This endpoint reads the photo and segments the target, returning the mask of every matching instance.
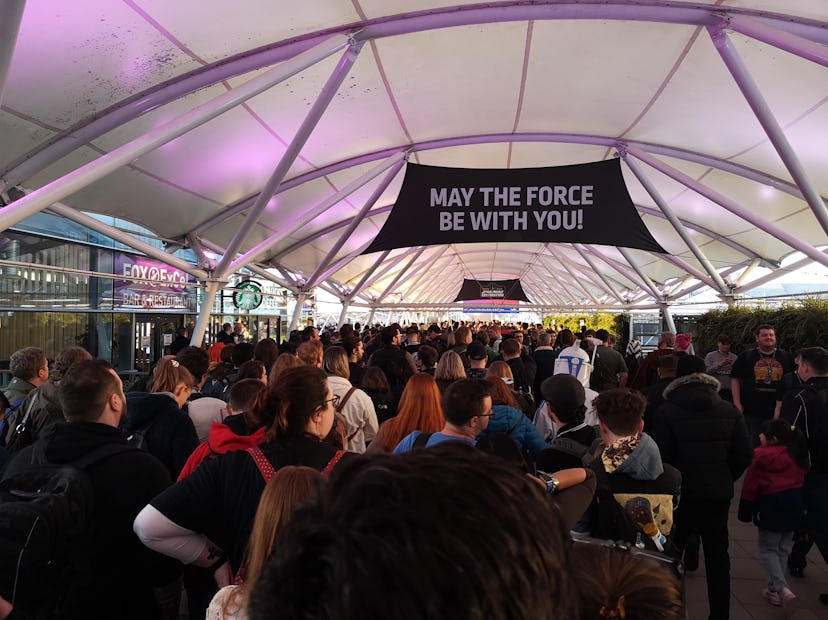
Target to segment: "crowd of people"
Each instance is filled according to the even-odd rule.
[[[145,385],[126,393],[116,371],[77,346],[58,353],[51,368],[42,349],[27,346],[12,355],[0,444],[0,518],[34,496],[26,493],[36,472],[61,472],[72,480],[52,493],[66,498],[75,484],[91,497],[88,526],[67,533],[75,552],[49,559],[48,566],[72,568],[70,579],[21,561],[48,553],[0,532],[0,561],[8,568],[0,586],[0,618],[303,618],[684,618],[683,575],[704,560],[711,620],[729,618],[731,600],[728,518],[736,481],[746,472],[738,515],[759,527],[759,555],[769,577],[761,596],[774,607],[796,599],[785,573],[801,578],[811,543],[828,556],[828,350],[805,346],[793,354],[778,349],[773,326],[758,326],[755,347],[735,354],[726,334],[704,358],[695,355],[691,335],[665,332],[647,356],[633,339],[621,353],[608,330],[547,330],[538,325],[439,324],[322,330],[309,326],[281,344],[269,339],[248,343],[243,326],[227,323],[207,350],[176,341],[175,352],[159,359]],[[48,510],[67,510],[54,501]]]

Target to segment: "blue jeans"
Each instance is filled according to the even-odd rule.
[[[775,532],[760,528],[758,538],[758,547],[761,560],[769,576],[768,585],[769,589],[778,592],[788,587],[784,574],[785,569],[793,544],[793,532]]]

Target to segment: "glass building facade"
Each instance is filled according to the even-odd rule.
[[[146,371],[151,363],[163,354],[180,326],[193,327],[204,290],[192,275],[140,254],[126,246],[83,226],[53,215],[41,212],[12,229],[0,233],[0,369],[5,367],[13,351],[26,346],[40,346],[50,359],[67,346],[80,345],[97,357],[109,360],[119,372]],[[265,294],[259,307],[249,311],[238,310],[233,303],[232,288],[221,292],[215,304],[205,342],[209,344],[224,322],[242,321],[251,340],[269,337],[279,340],[285,322],[288,296],[285,290],[269,282],[261,282]],[[107,224],[129,232],[143,241],[163,248],[162,242],[135,224],[109,217],[93,216]],[[193,251],[181,248],[173,255],[195,265],[196,260]],[[249,277],[241,273],[237,279]]]

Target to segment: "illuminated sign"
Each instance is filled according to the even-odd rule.
[[[114,267],[116,275],[123,278],[113,280],[114,307],[125,309],[176,309],[186,311],[196,311],[196,297],[191,276],[181,270],[162,263],[145,258],[123,254],[115,254]]]

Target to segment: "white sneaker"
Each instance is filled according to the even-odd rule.
[[[797,597],[789,588],[785,587],[779,594],[781,597],[783,604],[789,603],[797,599]]]
[[[773,606],[782,606],[782,597],[779,592],[777,592],[768,588],[764,588],[762,592],[763,597]]]

